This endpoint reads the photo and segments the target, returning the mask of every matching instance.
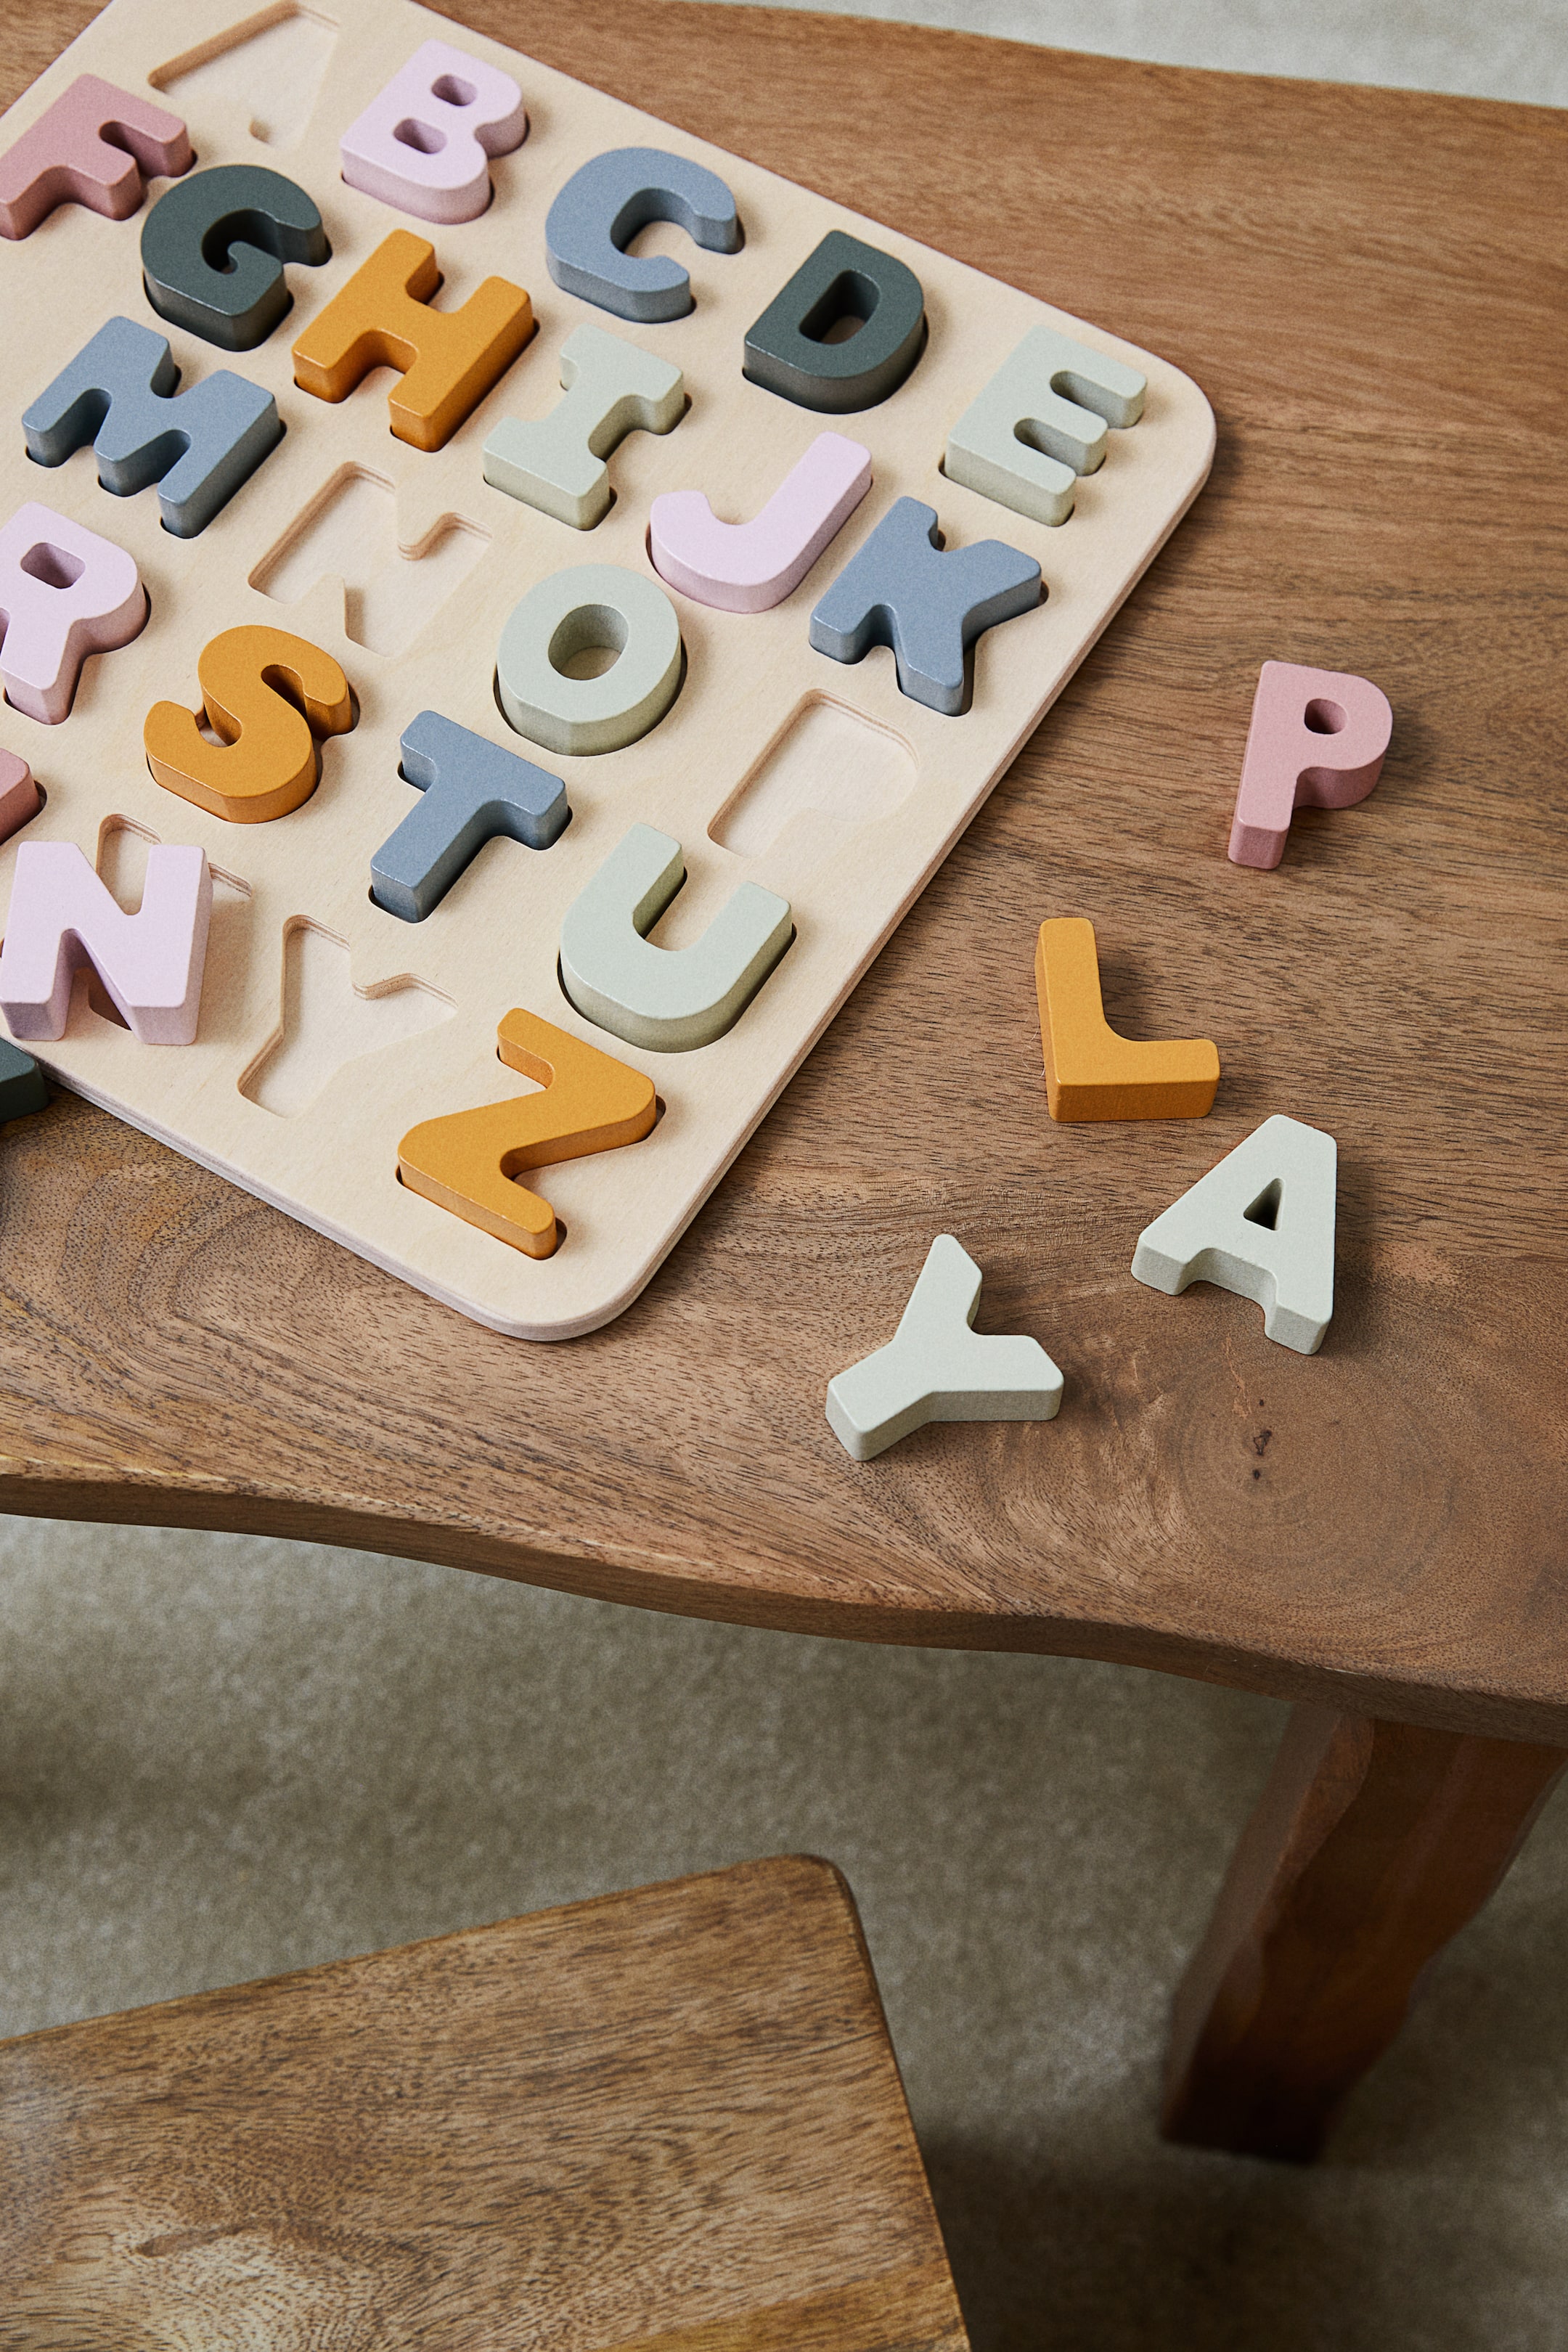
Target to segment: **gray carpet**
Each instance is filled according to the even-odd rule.
[[[1568,1981],[1567,1807],[1554,1803],[1495,1904],[1442,1958],[1404,2040],[1361,2090],[1325,2164],[1307,2171],[1163,2147],[1152,2127],[1166,2000],[1271,1755],[1283,1711],[1267,1702],[1096,1664],[877,1650],[662,1619],[426,1567],[262,1540],[0,1521],[0,2029],[13,2032],[249,1978],[756,1854],[805,1849],[837,1860],[857,1891],[978,2351],[1105,2352],[1557,2352],[1568,2332]]]

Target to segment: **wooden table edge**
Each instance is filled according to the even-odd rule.
[[[1352,1675],[1194,1633],[1055,1612],[1031,1615],[845,1598],[770,1583],[759,1571],[741,1584],[671,1556],[651,1563],[645,1550],[536,1545],[521,1537],[474,1525],[409,1520],[368,1501],[279,1496],[251,1486],[0,1454],[0,1512],[25,1517],[237,1534],[308,1542],[479,1573],[589,1600],[758,1630],[887,1646],[1080,1658],[1166,1674],[1298,1704],[1315,1704],[1446,1732],[1568,1746],[1568,1704],[1509,1698],[1487,1691],[1391,1675]]]

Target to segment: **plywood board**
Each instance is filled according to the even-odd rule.
[[[7,896],[19,840],[76,841],[131,905],[145,842],[199,843],[220,875],[197,1042],[184,1048],[142,1045],[79,987],[66,1035],[39,1055],[69,1086],[478,1320],[525,1339],[563,1339],[603,1325],[637,1295],[1203,485],[1214,444],[1211,410],[1193,382],[1161,360],[402,0],[238,14],[230,0],[117,0],[0,122],[5,146],[84,70],[174,108],[188,120],[198,163],[258,162],[294,178],[320,205],[333,252],[324,268],[289,268],[294,309],[258,349],[229,356],[156,318],[141,286],[141,213],[121,223],[68,205],[0,257],[11,333],[1,351],[0,517],[36,499],[131,551],[151,593],[152,621],[132,646],[89,661],[69,719],[53,729],[0,709],[0,741],[28,760],[48,796],[45,811],[0,851],[0,887]],[[870,447],[874,488],[792,595],[760,615],[717,611],[676,593],[687,675],[669,714],[637,744],[599,757],[556,757],[510,733],[494,698],[495,653],[504,620],[529,588],[572,564],[611,562],[648,577],[647,509],[661,491],[700,488],[727,520],[751,516],[826,425]],[[654,938],[681,947],[748,878],[790,899],[796,938],[732,1031],[691,1053],[641,1052],[584,1021],[562,993],[556,964],[563,914],[636,822],[679,838],[689,877]],[[113,314],[167,331],[186,385],[226,365],[272,391],[288,429],[280,446],[196,539],[163,531],[155,491],[110,499],[86,448],[52,471],[26,460],[19,415]],[[495,1055],[498,1022],[521,1005],[648,1072],[665,1109],[639,1144],[536,1174],[566,1234],[549,1259],[529,1259],[398,1183],[397,1142],[414,1123],[522,1091]],[[527,288],[540,324],[532,341],[442,451],[424,455],[391,436],[383,370],[334,407],[295,387],[289,350],[301,330],[394,227],[429,236],[445,278],[437,306],[460,304],[490,274]],[[325,745],[321,784],[302,808],[268,825],[230,825],[163,790],[147,771],[141,730],[153,701],[197,702],[196,657],[219,629],[249,623],[289,628],[333,654],[353,685],[359,724]],[[935,506],[950,548],[995,537],[1039,559],[1047,601],[979,641],[972,708],[950,719],[900,693],[890,652],[847,667],[810,649],[810,610],[898,497]],[[945,479],[940,461],[951,425],[1033,326],[1053,323],[1147,374],[1148,404],[1053,529]],[[661,147],[715,169],[736,194],[745,243],[733,256],[699,250],[675,228],[646,230],[637,248],[675,252],[690,272],[696,308],[680,321],[636,328],[554,287],[544,264],[544,219],[552,196],[585,160],[628,144]],[[923,285],[931,341],[908,383],[879,408],[826,419],[742,378],[744,332],[828,229],[837,226],[907,262]],[[397,772],[400,731],[429,707],[563,775],[574,821],[548,852],[491,843],[425,923],[405,925],[369,900],[370,857],[415,801]],[[460,226],[423,224],[342,184],[338,137],[426,38],[450,40],[517,77],[531,118],[526,143],[493,163],[490,209]],[[479,450],[500,418],[542,416],[558,398],[561,344],[590,321],[679,365],[691,407],[669,435],[633,434],[610,460],[616,502],[595,530],[580,532],[485,484]]]

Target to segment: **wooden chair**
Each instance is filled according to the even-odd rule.
[[[590,2352],[966,2352],[966,2338],[852,1897],[831,1864],[784,1857],[0,2043],[0,2344],[6,2352],[163,2352],[200,2344],[279,2352],[507,2352],[514,2346]]]

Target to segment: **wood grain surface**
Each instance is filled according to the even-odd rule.
[[[1564,1591],[1563,783],[1563,479],[1555,419],[1568,339],[1563,292],[1568,121],[1548,110],[1168,70],[876,24],[647,0],[588,0],[569,11],[466,0],[467,21],[1170,358],[1203,385],[1219,415],[1219,456],[1205,494],[647,1294],[609,1330],[548,1350],[494,1339],[67,1097],[0,1150],[0,1505],[15,1510],[272,1530],[394,1550],[668,1609],[864,1638],[1093,1654],[1458,1730],[1568,1743],[1568,1596]],[[1321,1355],[1304,1360],[1264,1341],[1258,1309],[1205,1286],[1168,1300],[1129,1279],[1138,1230],[1270,1111],[1328,1127],[1341,1150],[1339,1305]],[[1068,1378],[1056,1423],[930,1429],[865,1468],[847,1460],[822,1418],[826,1379],[890,1334],[933,1233],[952,1230],[986,1270],[981,1327],[1034,1332]],[[1360,809],[1300,814],[1277,874],[1230,867],[1224,848],[1258,665],[1269,656],[1366,673],[1394,701],[1394,740],[1377,793]],[[1109,1019],[1128,1035],[1213,1035],[1224,1075],[1207,1121],[1054,1128],[1047,1114],[1031,961],[1038,921],[1068,914],[1096,922]],[[7,96],[85,11],[8,9]]]
[[[0,2347],[6,2352],[79,2352],[265,2342],[270,2352],[393,2352],[393,2347],[608,2352],[965,2352],[966,2339],[852,1898],[830,1864],[793,1857],[718,1873],[0,2044]]]

